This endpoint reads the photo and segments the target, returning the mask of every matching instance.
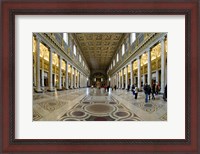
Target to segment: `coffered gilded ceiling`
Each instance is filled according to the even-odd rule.
[[[116,51],[121,41],[121,40],[124,36],[124,34],[122,33],[74,33],[75,37],[81,49],[83,54],[87,61],[90,68],[94,70],[98,69],[99,70],[106,70],[112,59],[112,58]]]

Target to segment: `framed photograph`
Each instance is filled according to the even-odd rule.
[[[80,153],[95,152],[122,153],[126,152],[143,153],[167,152],[182,153],[199,153],[199,110],[199,64],[198,60],[199,24],[199,4],[198,0],[190,1],[174,0],[141,2],[136,0],[96,1],[25,1],[11,1],[1,1],[2,14],[1,45],[2,49],[0,53],[2,64],[0,68],[2,80],[0,80],[1,90],[1,118],[2,122],[1,131],[1,153],[19,153],[23,152],[30,153],[44,152],[53,153],[65,153],[76,152]]]

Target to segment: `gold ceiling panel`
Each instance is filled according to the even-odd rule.
[[[111,61],[113,56],[116,51],[122,37],[123,37],[123,33],[75,33],[75,36],[79,44],[84,56],[86,59],[88,63],[88,64],[91,68],[92,69],[100,69],[104,70],[107,68]]]

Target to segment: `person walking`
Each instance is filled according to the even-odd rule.
[[[157,83],[156,86],[156,95],[160,94],[159,93],[160,87],[159,88],[159,83]]]
[[[116,87],[117,89],[116,84],[114,87],[114,88],[116,92]]]
[[[136,85],[134,90],[135,92],[135,99],[137,99],[138,93],[138,87]]]
[[[155,83],[153,83],[152,88],[152,99],[155,100]]]
[[[146,104],[148,101],[148,85],[146,83],[144,86],[145,99]]]
[[[127,91],[129,91],[130,87],[130,83],[127,88]]]
[[[147,88],[149,99],[150,100],[151,89],[150,85],[146,86],[149,88]]]
[[[108,84],[107,88],[107,92],[109,92],[110,86]]]
[[[163,97],[164,101],[167,101],[167,86],[166,84],[164,91],[164,96]]]
[[[107,86],[106,88],[106,84],[104,87],[106,93]]]
[[[135,91],[134,93],[135,87],[133,83],[132,88],[133,89],[131,89],[133,93],[134,96]]]

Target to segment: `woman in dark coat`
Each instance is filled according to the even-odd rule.
[[[164,91],[164,96],[163,97],[164,101],[167,101],[167,86],[166,84]]]
[[[150,100],[151,88],[149,84],[148,86],[148,90],[149,100]]]

